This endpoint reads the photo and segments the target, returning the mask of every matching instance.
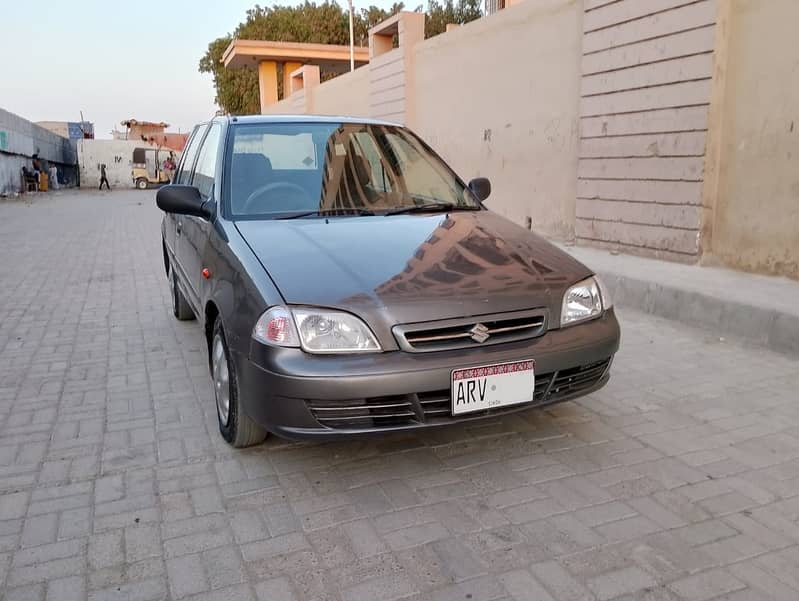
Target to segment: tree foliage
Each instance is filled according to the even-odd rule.
[[[397,13],[405,9],[404,2],[395,2],[390,9],[386,10],[373,6],[360,10],[354,17],[354,38],[357,45],[364,46],[368,46],[368,30]]]
[[[445,32],[447,24],[462,24],[476,19],[482,16],[481,0],[458,0],[457,4],[454,0],[445,0],[442,4],[435,0],[429,0],[425,24],[425,36],[428,38],[439,34]]]
[[[212,74],[216,94],[215,101],[218,106],[227,113],[234,114],[252,114],[260,112],[258,74],[256,70],[246,69],[226,69],[221,62],[224,52],[232,40],[232,36],[228,35],[214,40],[209,44],[207,52],[201,59],[199,65],[200,72]]]
[[[233,39],[244,39],[348,45],[349,41],[349,22],[348,11],[334,2],[327,0],[320,4],[306,0],[303,5],[289,6],[255,7],[247,11],[245,20],[237,26],[233,33],[213,40],[199,62],[199,72],[212,74],[216,95],[215,101],[224,112],[232,114],[245,114],[258,113],[260,108],[257,70],[249,69],[226,69],[221,61],[224,52]],[[437,0],[429,0],[425,26],[426,38],[444,32],[448,23],[465,23],[481,16],[480,0],[445,0],[442,4]],[[368,30],[403,9],[405,4],[398,2],[387,10],[372,6],[360,9],[354,16],[354,36],[356,45],[363,46],[368,45]],[[327,79],[333,75],[322,73],[322,80]],[[278,84],[283,85],[279,72]]]

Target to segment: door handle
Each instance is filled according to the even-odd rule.
[[[176,234],[179,235],[181,234],[182,230],[182,222],[178,221],[176,225]]]

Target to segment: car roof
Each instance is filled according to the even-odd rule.
[[[281,114],[279,115],[257,115],[229,116],[223,117],[231,123],[256,124],[283,123],[346,123],[376,125],[399,126],[402,124],[382,120],[347,116],[314,115],[310,114]]]

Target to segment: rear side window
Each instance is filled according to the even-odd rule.
[[[208,198],[213,191],[216,162],[218,150],[221,127],[217,122],[211,125],[199,154],[192,181],[192,185],[198,188],[203,198]]]
[[[176,184],[189,184],[191,180],[191,174],[193,165],[204,133],[208,125],[201,125],[196,127],[194,132],[184,153],[181,165],[180,170],[175,179]]]

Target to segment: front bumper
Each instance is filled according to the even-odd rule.
[[[426,353],[387,352],[376,354],[341,356],[313,356],[296,349],[269,347],[252,342],[250,356],[234,353],[244,413],[274,433],[290,439],[320,439],[393,431],[405,431],[485,418],[570,399],[592,392],[607,383],[611,360],[619,345],[620,330],[612,308],[599,318],[582,324],[548,332],[539,338],[488,347]],[[536,383],[533,402],[452,417],[449,411],[450,376],[453,369],[513,361],[533,358],[536,363]]]

